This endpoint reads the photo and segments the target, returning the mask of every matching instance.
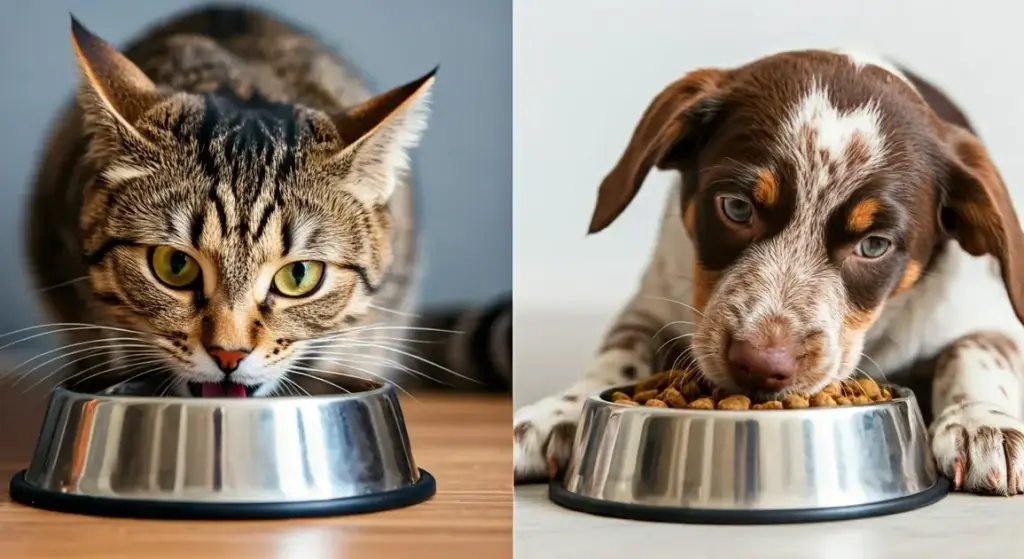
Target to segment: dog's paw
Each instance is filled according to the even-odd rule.
[[[516,483],[532,483],[554,478],[563,470],[569,461],[584,400],[590,395],[613,386],[625,384],[650,375],[650,368],[640,356],[631,351],[615,349],[601,354],[586,375],[570,389],[561,394],[549,397],[517,410],[514,415],[513,443],[514,447],[514,479]]]
[[[514,416],[514,479],[516,483],[531,483],[554,478],[566,465],[570,456],[581,409],[578,403],[579,398],[567,395],[546,398],[536,403],[517,410]]]
[[[951,479],[955,490],[979,494],[1000,495],[1015,495],[1023,493],[1022,482],[1024,475],[1024,422],[1005,413],[985,402],[965,402],[948,407],[935,421],[931,427],[932,450],[941,473]]]

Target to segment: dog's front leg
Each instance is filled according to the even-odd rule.
[[[933,451],[940,471],[953,481],[955,489],[973,493],[1011,495],[1023,493],[1022,476],[1024,472],[1024,423],[1021,418],[1024,389],[1024,358],[1016,342],[1004,334],[996,332],[982,332],[963,337],[942,352],[937,361],[932,394],[934,419],[930,431]]]

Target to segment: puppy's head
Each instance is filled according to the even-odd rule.
[[[948,101],[927,84],[881,64],[869,64],[843,54],[819,51],[776,54],[736,69],[704,69],[690,73],[661,92],[643,115],[625,152],[601,185],[589,232],[604,230],[629,205],[651,168],[678,170],[683,178],[681,221],[697,250],[691,278],[698,325],[692,344],[702,372],[714,385],[762,394],[816,390],[831,381],[849,376],[860,358],[864,336],[889,298],[913,287],[944,240],[953,237],[970,253],[996,255],[1018,316],[1024,317],[1024,239],[1002,180],[978,138],[954,122],[966,123]]]

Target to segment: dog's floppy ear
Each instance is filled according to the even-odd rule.
[[[719,105],[716,94],[720,92],[727,73],[719,69],[701,69],[689,73],[681,79],[669,85],[654,98],[637,125],[630,141],[617,163],[600,185],[598,197],[587,234],[599,232],[612,223],[632,201],[653,166],[663,170],[666,155],[689,135],[696,133],[696,129],[709,120]]]
[[[1007,188],[994,163],[978,138],[964,129],[950,125],[946,131],[947,165],[941,212],[942,225],[959,243],[964,250],[975,256],[986,254],[995,256],[1000,262],[1003,280],[1019,320],[1024,324],[1024,237]]]

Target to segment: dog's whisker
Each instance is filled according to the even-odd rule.
[[[707,318],[705,314],[701,311],[690,305],[686,303],[675,300],[662,297],[654,296],[648,296],[646,295],[643,297],[660,300],[682,306],[698,314],[703,318]]]
[[[676,325],[695,325],[690,321],[678,320],[667,323],[652,335],[652,340],[655,339],[666,329]]]

